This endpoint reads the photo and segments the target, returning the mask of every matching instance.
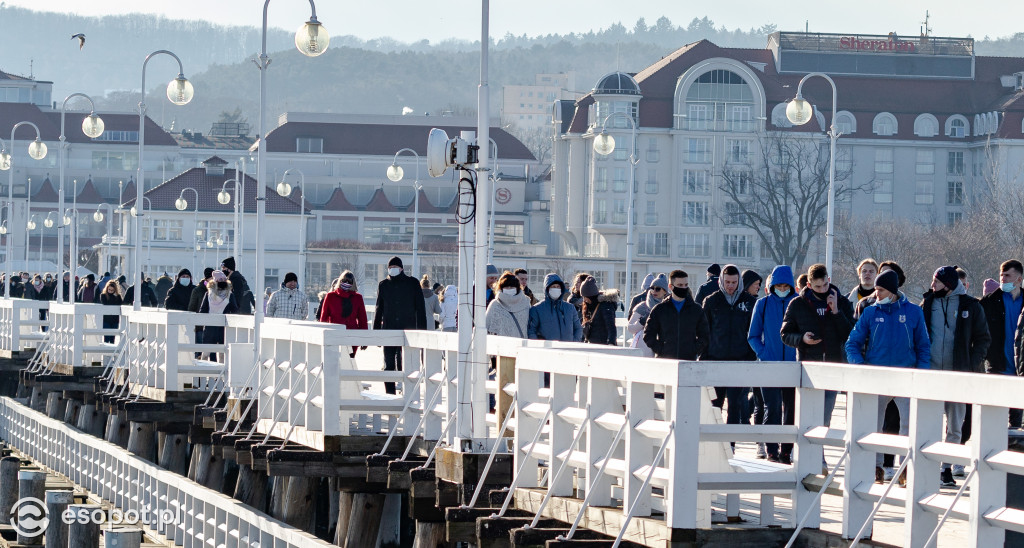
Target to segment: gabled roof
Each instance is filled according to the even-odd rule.
[[[0,80],[12,80],[27,81],[31,81],[30,78],[13,74],[4,72],[5,71],[0,70]]]
[[[60,136],[61,113],[57,111],[43,112],[37,105],[24,103],[0,103],[0,133],[5,139],[10,136],[11,128],[20,121],[31,121],[39,127],[42,140],[50,142],[58,141]],[[90,139],[81,130],[81,122],[88,113],[81,110],[68,110],[65,114],[65,137],[68,143],[103,143],[104,141]],[[113,113],[99,112],[98,115],[104,120],[105,131],[138,131],[139,119],[138,114],[126,113]],[[177,146],[176,141],[151,119],[147,116],[145,141],[146,145],[167,146]],[[29,127],[20,127],[16,135],[17,140],[31,140],[35,138],[35,132]],[[50,151],[56,155],[56,150]]]
[[[99,204],[104,203],[107,201],[98,191],[90,177],[86,182],[84,186],[80,187],[80,191],[76,202],[91,204]]]
[[[40,203],[55,203],[59,201],[59,196],[48,176],[42,183],[37,191],[32,195],[32,201]]]
[[[203,167],[194,167],[145,192],[144,196],[149,198],[148,206],[161,211],[176,211],[175,202],[185,189],[190,188],[197,191],[187,190],[183,193],[188,205],[186,212],[192,212],[196,206],[195,201],[198,194],[198,211],[229,213],[234,211],[234,201],[221,205],[217,200],[217,196],[227,180],[235,178],[241,174],[231,169],[225,170],[224,175],[208,175]],[[279,196],[275,190],[268,187],[266,191],[266,213],[271,214],[299,214],[300,204],[290,198]],[[253,177],[245,175],[244,208],[247,213],[256,213],[256,204],[257,182]],[[135,203],[135,198],[126,194],[124,207],[129,208]],[[226,188],[235,200],[235,189],[233,183]]]
[[[381,188],[377,188],[372,197],[364,207],[365,210],[370,211],[389,212],[398,210],[388,199]]]
[[[417,193],[417,198],[419,201],[419,213],[441,213],[445,212],[445,209],[435,206],[427,197],[422,188]],[[406,211],[415,211],[415,204],[411,200],[406,207]]]
[[[334,188],[334,190],[327,203],[322,206],[322,209],[330,211],[355,211],[357,208],[348,201],[343,191],[340,187]]]

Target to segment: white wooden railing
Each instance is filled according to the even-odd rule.
[[[0,303],[0,354],[8,358],[19,352],[33,350],[40,346],[45,337],[44,326],[48,326],[48,320],[39,320],[40,310],[49,310],[50,302],[25,299],[17,299],[1,298]]]
[[[105,365],[104,360],[113,356],[116,349],[115,344],[104,342],[104,336],[115,336],[119,334],[119,328],[102,328],[104,315],[120,316],[120,322],[124,323],[124,315],[130,307],[107,306],[88,303],[51,303],[48,315],[50,344],[47,351],[47,361],[57,368],[66,372],[75,367],[96,366]]]

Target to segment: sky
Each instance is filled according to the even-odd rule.
[[[968,9],[962,0],[902,1],[883,0],[829,1],[824,2],[784,0],[731,0],[720,2],[696,2],[692,0],[643,0],[637,3],[620,0],[496,0],[491,3],[491,38],[499,38],[508,33],[531,36],[596,30],[620,22],[630,29],[640,16],[650,25],[663,15],[677,25],[686,25],[695,17],[708,17],[721,27],[748,29],[770,23],[782,30],[802,31],[806,24],[811,31],[874,34],[918,34],[928,8],[933,36],[1003,37],[1022,31],[1019,21],[1024,20],[1024,1],[974,0]],[[450,38],[473,40],[480,38],[480,6],[472,0],[384,0],[372,3],[355,0],[319,0],[317,16],[332,36],[353,35],[363,39],[390,37],[405,43],[426,39],[435,43]],[[177,0],[170,2],[127,0],[3,0],[6,5],[41,10],[77,13],[83,15],[102,15],[138,12],[157,14],[176,19],[202,19],[223,24],[260,26],[262,11],[260,0]],[[301,0],[278,0],[270,4],[269,25],[294,31],[308,16],[308,3]]]

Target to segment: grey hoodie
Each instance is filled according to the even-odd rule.
[[[958,282],[957,287],[942,298],[935,298],[932,303],[930,332],[931,330],[931,368],[938,370],[954,370],[954,358],[955,334],[957,323],[957,318],[960,302],[959,296],[967,294],[962,282]]]

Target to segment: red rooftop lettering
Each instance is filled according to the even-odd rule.
[[[840,38],[839,45],[839,49],[864,50],[868,51],[887,52],[891,51],[900,52],[915,52],[915,45],[911,42],[892,37],[887,40],[862,40],[854,36]]]

